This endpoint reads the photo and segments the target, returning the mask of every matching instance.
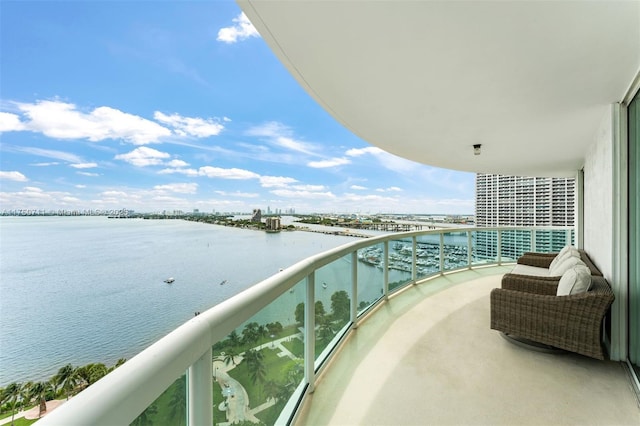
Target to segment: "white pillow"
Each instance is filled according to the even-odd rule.
[[[580,258],[569,255],[564,258],[557,263],[554,267],[549,269],[549,276],[561,276],[569,269],[577,265],[582,265],[586,267],[586,265]]]
[[[591,285],[591,277],[590,270],[587,266],[578,264],[565,271],[560,280],[557,290],[557,296],[564,296],[566,295],[583,293],[588,291]]]
[[[575,257],[580,258],[580,253],[575,247],[569,246],[565,246],[551,262],[549,268],[550,271],[556,267],[560,263],[567,258],[571,257]],[[559,276],[560,274],[556,274]]]
[[[575,248],[574,247],[570,245],[565,245],[560,251],[557,256],[563,256],[573,248]]]

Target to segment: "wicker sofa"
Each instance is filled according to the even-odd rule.
[[[602,344],[604,320],[614,300],[614,295],[608,283],[583,250],[580,257],[586,257],[591,274],[591,286],[585,293],[556,296],[560,277],[507,274],[503,277],[502,288],[493,289],[490,296],[491,304],[491,328],[510,336],[514,336],[602,360],[606,358],[606,352]],[[517,262],[521,264],[543,268],[548,267],[554,256],[534,253],[527,253]]]

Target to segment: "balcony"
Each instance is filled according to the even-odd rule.
[[[41,420],[39,424],[79,425],[86,424],[186,424],[197,425],[244,421],[280,424],[553,423],[581,423],[602,419],[602,423],[633,424],[640,414],[620,363],[599,362],[572,355],[552,355],[526,351],[503,340],[497,332],[489,330],[488,295],[510,267],[502,265],[550,236],[563,238],[562,245],[573,239],[571,228],[517,228],[518,233],[528,233],[525,244],[502,246],[503,238],[513,234],[514,228],[467,228],[398,233],[357,241],[309,258],[286,269],[192,319]]]

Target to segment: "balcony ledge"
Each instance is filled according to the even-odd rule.
[[[512,267],[499,266],[474,269],[442,276],[408,288],[377,308],[352,334],[318,379],[314,393],[309,395],[296,420],[297,425],[406,425],[429,424],[502,425],[580,425],[587,424],[616,425],[640,425],[640,410],[625,369],[621,363],[609,361],[604,362],[569,353],[553,354],[531,351],[510,343],[489,327],[489,292],[500,285],[500,277]]]

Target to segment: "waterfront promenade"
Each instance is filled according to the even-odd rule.
[[[213,361],[213,379],[220,385],[225,401],[215,408],[220,411],[225,412],[226,418],[226,422],[215,422],[219,425],[229,425],[240,422],[247,421],[255,423],[259,423],[259,419],[254,415],[274,405],[276,401],[273,398],[258,406],[251,409],[248,394],[246,390],[241,383],[229,375],[230,371],[243,361],[244,352],[234,357],[234,363],[227,364],[224,360],[224,355],[214,357]],[[278,350],[278,357],[286,356],[294,360],[298,358],[284,346],[283,342],[289,341],[295,338],[302,339],[302,333],[297,333],[256,346],[252,350],[258,351],[264,349],[269,349]],[[217,416],[214,412],[214,418]]]

